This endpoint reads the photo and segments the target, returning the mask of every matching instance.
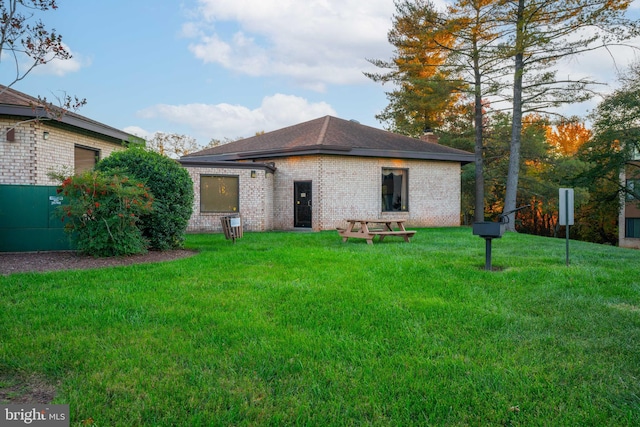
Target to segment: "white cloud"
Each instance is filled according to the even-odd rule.
[[[78,55],[78,54],[73,53],[69,46],[63,44],[66,50],[72,55],[71,58],[64,60],[54,58],[45,64],[36,66],[33,71],[34,74],[47,75],[54,75],[61,77],[67,74],[77,72],[82,68],[91,65],[91,60]],[[25,64],[25,67],[32,65],[30,64]]]
[[[137,126],[128,126],[123,129],[125,133],[126,132],[131,134],[142,138],[146,140],[152,137],[154,133]]]
[[[152,120],[157,119],[180,126],[189,128],[189,134],[194,136],[200,143],[206,143],[213,138],[218,139],[244,137],[253,136],[256,132],[276,130],[280,128],[327,115],[336,115],[335,110],[328,104],[323,102],[311,103],[306,99],[292,95],[276,94],[264,98],[259,108],[251,109],[240,105],[222,104],[195,104],[175,105],[159,104],[137,112],[140,118]],[[131,127],[129,129],[141,131],[141,128]]]
[[[391,54],[391,47],[386,39],[395,7],[392,1],[386,0],[310,0],[306,1],[286,0],[199,0],[199,20],[185,23],[182,34],[196,39],[190,46],[191,52],[205,63],[216,63],[234,71],[254,76],[281,75],[294,78],[298,83],[311,88],[322,90],[325,84],[348,84],[368,81],[361,72],[372,68],[365,58],[388,59]]]

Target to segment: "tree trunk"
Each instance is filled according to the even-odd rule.
[[[515,64],[514,75],[513,98],[512,130],[511,135],[508,171],[505,194],[504,208],[503,212],[511,212],[508,216],[508,222],[506,226],[506,231],[515,231],[515,213],[512,212],[516,207],[520,164],[520,154],[522,130],[522,96],[524,65],[523,43],[524,33],[524,6],[525,0],[519,0],[517,13],[515,50]]]
[[[474,61],[475,93],[474,115],[475,133],[475,148],[474,152],[475,156],[475,222],[484,221],[484,170],[483,159],[484,155],[483,138],[483,110],[481,84],[481,76],[479,68],[478,56],[475,54]]]

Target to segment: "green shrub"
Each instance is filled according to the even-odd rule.
[[[162,250],[182,247],[184,240],[184,234],[192,213],[193,193],[193,183],[187,171],[176,161],[154,152],[150,152],[140,148],[131,148],[127,150],[114,153],[97,163],[96,170],[112,173],[124,173],[145,183],[150,189],[154,197],[153,211],[141,218],[141,229],[144,237],[148,239],[151,249]]]
[[[117,175],[106,175],[95,171],[85,173],[64,179],[57,192],[63,194],[68,203],[59,207],[59,211],[62,221],[66,219],[65,230],[70,233],[80,252],[96,256],[121,256],[147,252],[147,243],[138,227],[140,216],[151,211],[153,199],[148,189],[141,182]]]

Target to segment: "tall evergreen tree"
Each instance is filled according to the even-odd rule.
[[[442,67],[447,57],[447,48],[454,42],[454,36],[443,27],[441,14],[429,0],[396,0],[396,13],[392,19],[392,28],[388,34],[389,43],[395,47],[395,56],[390,60],[369,59],[371,63],[388,72],[364,74],[376,82],[394,84],[394,89],[386,94],[390,104],[376,117],[381,121],[387,123],[388,129],[395,132],[411,136],[419,136],[427,129],[432,129],[442,125],[445,117],[444,112],[456,102],[455,92],[460,83],[450,71]]]

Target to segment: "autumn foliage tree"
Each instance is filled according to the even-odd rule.
[[[563,119],[556,124],[547,126],[546,133],[546,138],[549,143],[559,155],[566,156],[572,156],[576,154],[582,145],[589,141],[592,136],[592,132],[576,117],[567,120]]]
[[[593,85],[597,82],[587,77],[558,76],[554,68],[560,61],[586,52],[605,48],[612,44],[621,42],[633,36],[636,30],[636,23],[625,18],[625,12],[631,3],[627,0],[563,0],[559,1],[537,0],[518,0],[504,2],[504,13],[499,17],[505,24],[501,42],[506,56],[513,60],[512,77],[513,81],[511,94],[508,98],[512,104],[512,127],[510,147],[510,160],[506,186],[505,209],[510,211],[516,208],[520,165],[520,157],[524,114],[532,112],[547,112],[561,105],[588,100],[593,94]],[[508,229],[515,230],[514,222],[510,221]]]
[[[516,208],[523,148],[524,116],[533,113],[551,113],[561,105],[588,100],[594,93],[594,79],[580,76],[558,76],[556,69],[560,62],[580,54],[624,42],[637,33],[636,23],[624,17],[630,3],[626,0],[562,0],[558,1],[536,0],[455,0],[442,12],[427,0],[398,0],[389,40],[397,49],[392,62],[372,61],[375,65],[392,68],[392,73],[373,77],[381,82],[393,81],[398,89],[391,93],[389,106],[378,118],[395,121],[397,131],[417,121],[407,111],[418,112],[421,99],[430,102],[417,88],[416,81],[421,81],[422,88],[434,84],[439,88],[473,97],[475,106],[476,220],[482,220],[483,182],[483,167],[487,148],[484,143],[484,99],[492,96],[492,104],[511,105],[511,125],[508,168],[505,181],[504,208],[508,213]],[[515,230],[515,219],[510,215],[508,229]],[[439,94],[439,99],[446,99],[446,91]],[[450,85],[439,84],[439,76]],[[404,17],[416,25],[406,25]]]

